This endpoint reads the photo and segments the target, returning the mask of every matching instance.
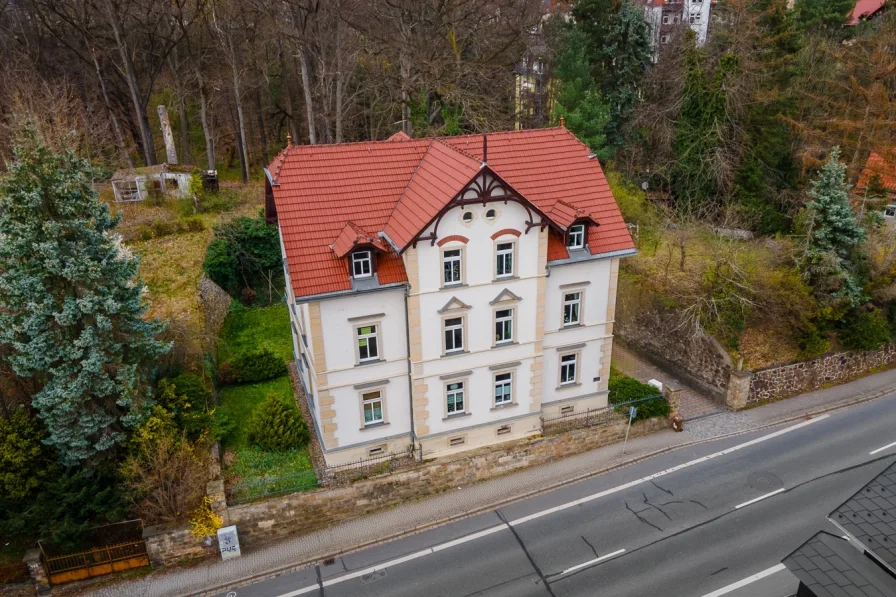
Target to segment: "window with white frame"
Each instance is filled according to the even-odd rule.
[[[503,309],[495,312],[495,343],[498,344],[506,342],[511,342],[513,339],[513,309]]]
[[[884,210],[884,218],[896,218],[896,205],[887,205]]]
[[[670,16],[666,15],[664,15],[662,19],[662,23],[667,25],[670,24]]]
[[[447,414],[450,415],[464,412],[464,382],[462,381],[447,384],[446,389]]]
[[[560,378],[560,385],[574,384],[576,381],[577,365],[577,354],[569,354],[561,357]]]
[[[584,238],[585,224],[577,224],[569,228],[567,247],[571,249],[580,249],[584,247]]]
[[[444,285],[460,284],[462,281],[461,271],[462,263],[462,253],[460,249],[445,250],[443,257],[444,273]]]
[[[384,422],[384,416],[382,396],[380,390],[362,394],[362,403],[364,418],[364,425],[366,426]]]
[[[379,359],[378,350],[378,332],[377,325],[362,326],[357,328],[357,338],[358,360],[361,363]]]
[[[445,352],[448,353],[462,351],[464,347],[463,340],[463,317],[445,319],[444,325],[445,345]]]
[[[563,310],[563,325],[566,326],[575,325],[580,323],[581,305],[582,292],[570,292],[568,293],[564,293]]]
[[[502,373],[495,376],[494,389],[495,405],[497,406],[510,403],[512,400],[512,375],[511,371],[506,373]]]
[[[357,251],[352,254],[352,261],[353,277],[358,278],[368,277],[372,275],[371,251]]]
[[[496,278],[510,277],[514,275],[513,264],[514,242],[507,242],[505,243],[498,243],[496,249]]]
[[[664,33],[661,37],[661,43],[665,44],[669,43],[670,39],[671,39],[669,35],[665,34]]]

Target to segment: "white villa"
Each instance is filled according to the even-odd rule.
[[[636,251],[596,157],[564,127],[478,135],[413,140],[400,132],[386,141],[286,147],[267,168],[266,215],[280,230],[297,367],[328,465],[407,450],[410,445],[422,445],[424,454],[437,456],[541,433],[541,418],[606,406],[619,259]]]

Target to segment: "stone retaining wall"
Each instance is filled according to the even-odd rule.
[[[677,312],[646,306],[621,296],[617,303],[616,321],[614,331],[617,341],[622,340],[623,345],[640,353],[658,366],[667,369],[708,393],[720,399],[725,398],[731,373],[734,369],[731,358],[716,339],[682,320]]]
[[[823,356],[813,360],[793,363],[753,371],[750,379],[747,404],[783,398],[820,389],[829,385],[836,385],[870,372],[876,369],[889,368],[896,365],[896,344],[890,344],[878,350],[872,351],[842,352]]]
[[[623,441],[628,419],[620,416],[612,424],[580,429],[553,436],[530,438],[462,453],[424,463],[412,469],[359,481],[349,486],[302,492],[252,503],[229,507],[222,514],[229,523],[237,525],[242,547],[251,546],[282,537],[308,533],[328,526],[452,488],[503,475],[519,469],[544,464],[554,460]],[[215,553],[215,546],[205,547],[183,527],[151,527],[144,532],[153,566],[167,565]],[[669,427],[666,418],[656,418],[632,424],[630,439]]]

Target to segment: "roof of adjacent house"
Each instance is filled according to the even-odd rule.
[[[886,0],[857,0],[847,25],[857,25],[864,18],[870,17],[883,8]]]
[[[377,274],[380,285],[408,281],[399,252],[405,249],[483,168],[483,135],[412,139],[400,132],[385,141],[306,146],[287,146],[269,165],[277,214],[294,292],[297,297],[352,290],[351,278],[343,256],[357,243],[383,236],[392,244],[377,256]],[[562,127],[487,134],[487,167],[550,219],[549,260],[568,258],[560,233],[576,218],[592,219],[598,226],[589,226],[588,245],[593,256],[635,249],[602,170],[593,153],[568,130]]]
[[[867,160],[864,168],[862,172],[857,186],[861,188],[865,188],[875,174],[879,176],[881,184],[887,189],[896,193],[896,155],[891,160],[877,152],[871,152]]]
[[[817,597],[835,597],[847,595],[851,597],[888,597],[896,594],[896,580],[873,562],[846,540],[830,533],[822,531],[812,537],[783,560],[786,567]]]
[[[838,524],[879,558],[896,569],[896,464],[893,464],[872,480],[832,513],[829,518]]]
[[[121,169],[115,172],[112,177],[113,181],[123,180],[139,176],[150,176],[167,172],[186,173],[192,173],[194,166],[183,164],[172,164],[164,163],[162,164],[133,168],[127,168]]]

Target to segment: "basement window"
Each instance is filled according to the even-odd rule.
[[[497,435],[499,436],[503,435],[510,434],[512,430],[510,425],[503,425],[497,429]]]
[[[465,444],[465,436],[457,436],[459,437],[450,438],[449,441],[449,447],[453,447],[460,446]]]
[[[575,407],[575,406],[570,405],[572,406],[566,406],[561,408],[560,413],[562,415],[569,415],[574,413]]]
[[[377,446],[375,447],[369,448],[367,453],[368,457],[373,457],[380,456],[385,454],[386,450],[385,446]]]

